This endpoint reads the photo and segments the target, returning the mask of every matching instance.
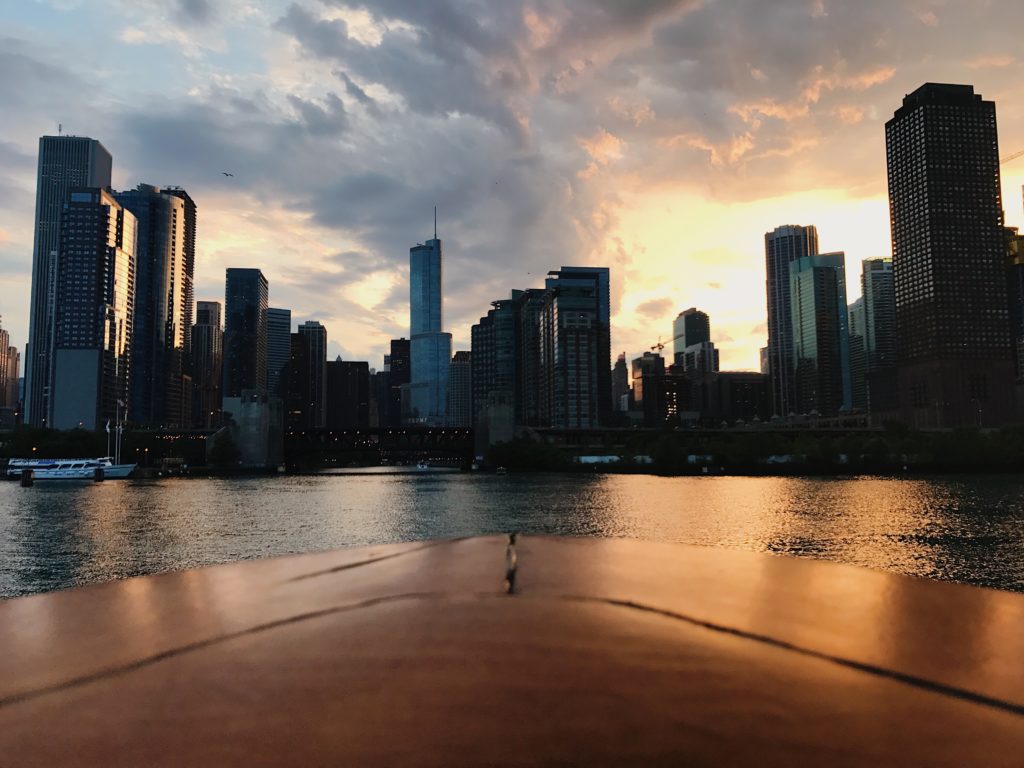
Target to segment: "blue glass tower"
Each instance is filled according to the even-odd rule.
[[[410,375],[408,411],[405,420],[409,423],[444,426],[446,417],[448,374],[451,357],[451,334],[443,333],[442,266],[442,243],[436,236],[424,244],[410,248]]]

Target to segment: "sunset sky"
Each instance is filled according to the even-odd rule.
[[[671,319],[690,305],[708,311],[724,369],[755,369],[766,338],[763,233],[781,224],[816,224],[822,251],[846,251],[849,301],[859,295],[859,260],[890,254],[883,126],[906,94],[927,81],[968,83],[997,104],[1002,157],[1024,149],[1024,2],[1011,0],[452,0],[18,0],[0,8],[0,313],[19,348],[27,340],[37,140],[58,130],[100,139],[113,155],[116,189],[143,183],[185,186],[200,206],[196,299],[223,301],[225,267],[260,267],[270,282],[271,305],[292,308],[294,323],[317,319],[327,326],[331,354],[381,365],[388,339],[408,334],[408,248],[431,236],[434,204],[445,249],[445,323],[457,349],[468,349],[470,326],[510,289],[540,286],[547,270],[574,264],[610,266],[613,277],[612,351],[636,355],[671,333]],[[1023,226],[1024,156],[1002,167],[1007,224]]]

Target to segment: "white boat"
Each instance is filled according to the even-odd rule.
[[[38,480],[53,479],[95,479],[97,469],[102,469],[104,479],[116,479],[127,478],[135,468],[137,464],[114,464],[111,456],[91,459],[10,459],[7,466],[7,476],[14,478],[20,477],[25,470],[32,470],[34,479]]]

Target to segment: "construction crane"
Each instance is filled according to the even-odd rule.
[[[1000,160],[1000,164],[1006,164],[1020,157],[1024,156],[1024,150],[1021,150],[1005,157]]]
[[[655,351],[656,349],[659,353],[664,349],[666,345],[661,341],[661,337],[659,336],[658,342],[654,345],[650,347],[651,351]]]

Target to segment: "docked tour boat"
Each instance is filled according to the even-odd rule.
[[[77,479],[95,479],[98,470],[102,470],[103,479],[116,479],[127,478],[135,468],[137,464],[115,464],[110,456],[90,459],[10,459],[7,466],[7,476],[14,478],[21,477],[25,471],[31,470],[34,480],[52,479],[72,480]]]

